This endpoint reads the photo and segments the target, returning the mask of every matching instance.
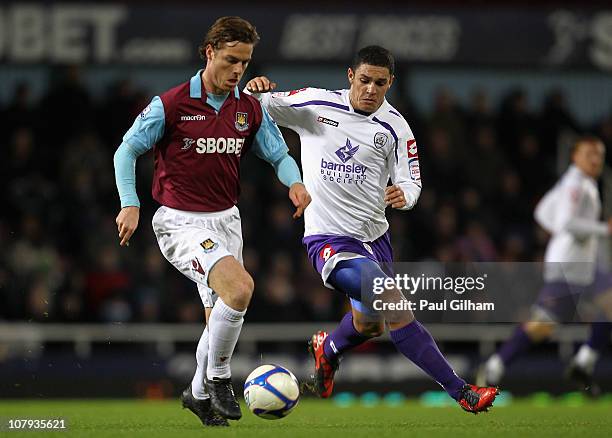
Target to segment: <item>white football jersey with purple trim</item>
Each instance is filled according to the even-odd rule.
[[[545,281],[566,281],[576,284],[588,284],[593,280],[597,263],[599,240],[609,234],[607,223],[600,221],[601,207],[599,192],[596,181],[578,169],[575,165],[571,165],[551,190],[545,194],[536,207],[535,214],[536,221],[552,235],[546,249],[545,258],[544,275]]]
[[[256,94],[277,124],[294,130],[301,138],[301,159],[305,186],[312,197],[312,202],[305,212],[305,236],[323,234],[350,236],[366,242],[375,240],[387,231],[388,225],[385,215],[384,191],[389,179],[403,189],[407,203],[406,210],[412,208],[416,203],[421,191],[421,182],[417,148],[413,134],[407,122],[386,100],[376,112],[368,116],[355,112],[349,101],[349,90],[332,91],[323,89],[308,88],[289,92]]]

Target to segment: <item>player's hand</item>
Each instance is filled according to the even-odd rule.
[[[267,77],[263,76],[259,76],[250,80],[246,85],[246,89],[251,92],[256,93],[269,92],[275,89],[277,85],[276,83],[270,81]]]
[[[608,229],[608,233],[612,235],[612,217],[607,220]]]
[[[400,209],[406,206],[407,202],[405,198],[403,190],[397,185],[394,185],[386,187],[384,200],[387,205],[391,205],[392,208]]]
[[[303,183],[294,183],[290,188],[289,193],[289,197],[293,203],[296,208],[296,212],[293,214],[293,218],[296,219],[302,216],[303,212],[310,203],[312,199],[305,187]]]
[[[139,207],[133,206],[129,206],[121,209],[116,219],[116,223],[118,228],[120,243],[121,246],[129,246],[129,240],[135,231],[138,225],[139,217]]]

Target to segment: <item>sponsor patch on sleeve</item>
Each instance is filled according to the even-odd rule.
[[[303,91],[307,90],[307,88],[300,88],[302,89],[293,90],[289,92],[289,96],[291,96],[299,93]]]
[[[409,171],[411,179],[415,181],[420,181],[421,177],[420,174],[420,167],[419,162],[417,158],[414,158],[409,161]]]
[[[418,152],[415,138],[407,141],[407,145],[408,157],[409,159],[414,158],[418,158]]]
[[[302,88],[300,89],[283,92],[275,92],[270,95],[274,98],[288,97],[299,93],[303,91],[307,90],[307,88]]]
[[[149,114],[151,110],[151,106],[150,104],[145,107],[140,114],[140,118],[143,119],[145,119],[148,114]]]
[[[574,187],[570,189],[570,194],[571,202],[574,204],[578,204],[578,202],[580,199],[580,189]]]

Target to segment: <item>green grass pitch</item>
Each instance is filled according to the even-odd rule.
[[[545,404],[525,400],[494,408],[487,414],[472,415],[464,412],[458,407],[424,407],[415,400],[409,400],[399,406],[391,407],[381,404],[371,407],[357,405],[338,407],[331,401],[304,399],[292,414],[284,419],[272,421],[259,419],[243,408],[244,418],[227,428],[204,428],[193,414],[181,408],[179,400],[165,401],[147,401],[99,400],[74,401],[0,400],[0,415],[3,425],[0,436],[13,437],[51,436],[106,437],[189,437],[214,436],[241,437],[367,437],[371,438],[394,437],[473,437],[478,436],[497,437],[501,436],[516,437],[561,437],[578,436],[583,437],[612,436],[612,402],[606,401],[571,404],[553,401]],[[6,431],[6,425],[8,418],[50,418],[63,417],[67,420],[68,431]]]

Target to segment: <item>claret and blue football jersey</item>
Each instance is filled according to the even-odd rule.
[[[136,119],[133,125],[124,137],[117,162],[117,183],[121,198],[121,206],[140,205],[136,194],[133,167],[136,157],[153,148],[155,161],[152,192],[154,198],[162,205],[184,211],[213,212],[225,210],[236,205],[240,191],[239,179],[241,158],[251,149],[261,158],[274,165],[282,182],[289,186],[300,181],[299,172],[292,159],[293,166],[278,166],[279,162],[289,157],[287,153],[288,149],[278,128],[258,100],[236,89],[226,95],[217,96],[204,92],[200,70],[190,80],[155,97]],[[129,157],[124,157],[127,148],[130,153]]]

